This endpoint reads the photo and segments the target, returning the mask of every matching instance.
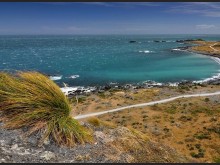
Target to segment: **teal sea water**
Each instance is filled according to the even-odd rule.
[[[220,65],[210,57],[189,52],[176,50],[177,47],[188,46],[185,44],[174,42],[177,40],[201,38],[207,40],[220,40],[220,36],[214,35],[105,35],[73,35],[47,36],[43,35],[33,36],[0,36],[0,70],[6,70],[10,71],[19,70],[36,70],[51,75],[59,75],[63,77],[55,82],[61,84],[64,82],[70,85],[103,85],[112,82],[116,82],[120,84],[142,82],[148,80],[152,80],[158,82],[178,82],[184,80],[202,80],[217,75],[220,70]],[[153,42],[154,40],[165,41],[167,42]],[[135,43],[128,43],[132,40],[138,41]]]

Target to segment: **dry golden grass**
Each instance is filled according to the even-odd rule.
[[[24,127],[29,128],[25,135],[29,135],[37,131],[43,131],[44,133],[40,142],[41,144],[46,138],[50,137],[54,140],[60,145],[73,146],[77,143],[83,143],[91,141],[91,136],[89,132],[84,128],[75,120],[70,116],[71,109],[72,109],[67,98],[56,84],[45,76],[39,73],[35,72],[19,72],[15,75],[11,75],[7,73],[2,72],[0,75],[0,120],[4,123],[4,127],[8,129],[16,129]]]
[[[87,119],[87,122],[93,125],[94,126],[98,127],[99,126],[104,126],[108,128],[115,128],[118,126],[116,124],[109,122],[101,120],[96,117],[91,117]]]
[[[211,42],[205,41],[195,41],[191,43],[199,44],[197,45],[199,46],[195,46],[191,47],[191,50],[194,51],[205,53],[214,53],[220,55],[220,47],[219,49],[220,42],[216,42],[212,41]],[[219,50],[217,51],[213,50],[210,46],[214,47],[216,50]],[[217,45],[214,45],[215,44]]]

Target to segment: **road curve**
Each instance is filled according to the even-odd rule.
[[[103,114],[115,112],[130,108],[141,107],[157,104],[169,102],[180,98],[198,97],[208,96],[219,95],[220,95],[220,91],[212,93],[202,93],[196,94],[182,95],[170,98],[157,101],[154,101],[146,103],[136,104],[122,107],[110,110],[103,111],[101,112],[97,112],[81,115],[75,116],[74,119],[81,119],[90,117],[95,116],[103,115]]]

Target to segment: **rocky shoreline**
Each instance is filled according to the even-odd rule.
[[[200,86],[209,85],[220,85],[220,78],[218,77],[216,78],[210,78],[210,80],[198,82],[194,81],[184,81],[176,83],[158,83],[154,81],[146,81],[141,84],[131,84],[119,85],[107,84],[103,86],[89,87],[74,87],[76,88],[70,87],[61,87],[61,90],[65,91],[65,93],[69,98],[73,97],[77,95],[88,95],[92,94],[103,93],[107,91],[127,90],[135,90],[140,89],[157,88],[170,87],[187,86],[202,85]]]
[[[196,53],[209,56],[220,58],[219,55],[219,54],[213,52],[209,53],[211,52],[199,51],[193,50],[191,49],[195,46],[185,46],[181,47],[177,47],[177,49],[184,51],[187,51],[192,53]]]
[[[113,90],[124,90],[143,89],[157,87],[163,88],[164,87],[169,87],[185,85],[197,85],[195,84],[204,85],[220,85],[220,78],[219,76],[215,76],[215,77],[207,79],[208,80],[194,81],[184,81],[173,83],[170,82],[166,83],[161,83],[149,80],[141,83],[125,84],[121,85],[117,83],[110,83],[102,86],[84,87],[78,86],[80,87],[61,87],[61,90],[63,90],[65,94],[71,97],[81,94],[88,95],[86,94],[97,93],[102,93],[106,91]],[[219,58],[219,55],[215,53],[204,52],[192,50],[194,46],[192,45],[190,46],[184,46],[175,48],[175,50],[192,52],[193,53],[198,53],[200,54]],[[202,41],[206,42],[202,39],[187,39],[185,40],[178,40],[174,41],[177,42],[185,44],[192,44],[193,42]],[[152,42],[167,42],[163,40],[162,41],[156,40],[155,40]],[[132,40],[128,42],[131,43],[135,43],[138,41]],[[174,51],[174,48],[173,50],[170,51]]]

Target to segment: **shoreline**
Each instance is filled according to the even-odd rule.
[[[87,95],[94,94],[103,93],[107,91],[112,91],[135,90],[143,89],[158,88],[174,87],[189,86],[193,86],[198,85],[202,86],[211,85],[220,85],[220,73],[216,76],[212,76],[214,77],[203,79],[205,80],[191,81],[187,81],[187,80],[179,82],[173,83],[158,83],[154,81],[146,81],[145,83],[139,84],[138,83],[134,84],[116,85],[116,86],[109,84],[101,86],[86,86],[88,87],[80,86],[72,86],[68,87],[68,86],[60,88],[66,96],[71,97],[73,97],[79,95]]]
[[[61,87],[61,89],[64,93],[65,95],[70,96],[74,96],[80,94],[81,94],[102,93],[109,90],[119,90],[140,89],[147,89],[157,87],[161,88],[166,87],[177,87],[180,85],[194,85],[198,84],[205,85],[220,85],[220,73],[218,73],[218,74],[208,78],[206,78],[202,80],[183,80],[179,82],[165,82],[165,83],[153,81],[154,80],[149,80],[137,83],[128,84],[109,83],[105,85],[93,86],[92,87],[88,86],[89,87],[81,86]],[[207,41],[203,41],[202,39],[198,39],[196,40],[183,40],[179,41],[177,40],[176,42],[188,43],[193,44],[198,44],[195,46],[191,45],[193,46],[178,47],[174,49],[176,49],[187,51],[191,53],[195,53],[208,56],[212,58],[218,58],[219,60],[213,59],[215,61],[219,64],[220,64],[220,57],[220,53],[218,54],[211,52],[197,51],[192,49],[198,46],[202,46],[205,44],[199,44],[196,42],[209,42]],[[215,42],[219,42],[217,41],[212,41]]]
[[[213,41],[197,40],[194,40],[190,41],[184,41],[184,43],[195,44],[197,45],[187,46],[186,49],[188,52],[196,53],[209,56],[214,57],[220,58],[220,50],[218,50],[212,47],[217,45],[219,48],[220,42],[220,41]]]

